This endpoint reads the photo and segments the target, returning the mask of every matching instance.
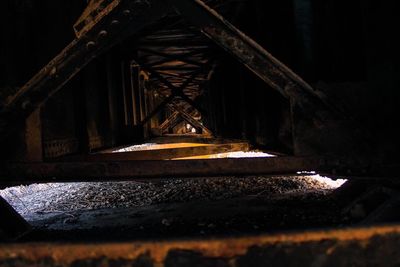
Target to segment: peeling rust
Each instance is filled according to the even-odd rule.
[[[271,266],[279,266],[286,263],[292,266],[309,266],[314,263],[321,263],[317,266],[330,266],[335,263],[339,266],[344,266],[353,262],[360,262],[364,266],[368,266],[379,259],[390,266],[400,261],[399,255],[395,252],[400,236],[400,229],[399,225],[377,227],[335,230],[325,230],[283,234],[277,234],[236,238],[207,239],[184,241],[157,241],[90,244],[59,244],[55,243],[5,244],[0,245],[0,266],[16,266],[15,263],[40,263],[44,266],[74,266],[78,263],[91,263],[91,266],[114,266],[110,263],[128,264],[141,263],[145,266],[187,266],[191,263],[197,263],[194,266],[231,266],[263,266],[269,262]],[[354,255],[366,255],[365,258],[353,258]],[[387,258],[380,259],[382,255]]]

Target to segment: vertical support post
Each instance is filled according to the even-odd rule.
[[[117,97],[116,93],[117,91],[117,87],[115,84],[115,77],[113,68],[114,64],[114,62],[111,55],[107,55],[106,65],[107,67],[107,83],[108,101],[109,123],[110,128],[109,135],[109,141],[111,146],[115,146],[117,144],[118,126],[118,122],[117,101]]]
[[[140,123],[143,119],[141,113],[141,101],[140,97],[139,72],[139,67],[140,66],[133,62],[130,65],[130,73],[131,81],[132,93],[133,113],[133,125],[139,125]]]
[[[74,104],[75,116],[74,118],[75,122],[76,136],[78,140],[78,149],[80,153],[85,153],[89,152],[89,138],[87,130],[87,122],[86,99],[86,94],[85,90],[87,89],[83,85],[82,88],[78,88],[78,87],[74,89]]]
[[[145,118],[148,114],[149,107],[147,91],[146,84],[148,80],[148,78],[147,74],[139,68],[138,67],[139,77],[139,85],[138,90],[139,88],[140,106],[140,110],[141,118]],[[151,128],[152,123],[154,120],[154,116],[151,120],[150,118],[150,124],[148,124],[144,125],[143,134],[144,138],[148,138]]]
[[[128,75],[129,73],[130,75],[130,63],[122,62],[121,64],[122,82],[122,86],[124,102],[125,127],[126,126],[131,126],[134,122],[134,107],[132,84],[131,80]]]
[[[25,157],[24,157],[26,161],[39,161],[39,162],[43,160],[42,132],[41,117],[41,111],[39,108],[27,117],[25,125],[25,142],[26,148]]]
[[[9,141],[9,143],[5,144],[5,150],[8,151],[6,157],[9,159],[20,161],[35,161],[37,162],[42,161],[43,157],[42,139],[41,120],[41,114],[40,109],[37,109],[26,118],[17,129],[12,137]]]

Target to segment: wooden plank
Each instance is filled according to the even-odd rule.
[[[181,147],[175,148],[159,149],[136,151],[127,152],[107,153],[103,153],[91,154],[83,157],[82,160],[95,161],[114,161],[137,160],[162,160],[182,158],[195,156],[210,155],[222,153],[232,152],[239,151],[248,151],[249,147],[248,143],[234,143],[230,144],[206,144],[199,146]]]
[[[9,162],[3,165],[0,169],[0,176],[3,183],[13,183],[22,182],[26,183],[41,182],[71,182],[75,181],[132,180],[196,177],[237,176],[259,175],[282,174],[295,174],[299,171],[330,171],[337,168],[337,161],[331,161],[325,158],[307,157],[275,157],[271,158],[243,158],[221,159],[188,160],[141,161],[88,162],[63,162],[41,163],[23,163]]]

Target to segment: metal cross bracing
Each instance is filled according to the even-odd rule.
[[[225,5],[222,1],[211,1],[203,2],[199,0],[170,0],[166,1],[158,0],[138,0],[134,1],[126,0],[92,0],[89,5],[87,10],[75,26],[77,38],[70,43],[66,48],[28,82],[13,95],[7,98],[0,111],[1,123],[11,127],[3,127],[1,135],[5,136],[13,131],[13,124],[20,122],[44,103],[70,80],[84,67],[95,58],[133,34],[137,34],[149,27],[168,19],[172,17],[180,16],[188,23],[196,28],[204,36],[224,49],[235,57],[270,86],[294,103],[308,114],[314,114],[313,119],[320,120],[336,116],[336,112],[332,106],[321,94],[314,91],[310,86],[283,64],[255,42],[237,29],[207,4],[216,6]],[[173,70],[179,77],[183,75],[182,71],[191,72],[198,69],[206,62],[199,59],[196,54],[190,57],[186,56],[187,60],[175,67],[169,65],[157,66],[150,66],[163,75]],[[187,33],[168,37],[168,33],[164,33],[164,42],[174,42],[178,39],[187,47],[194,46],[192,50],[202,48],[194,36]],[[187,102],[191,102],[192,84],[188,84],[186,90],[189,95],[183,94],[179,96]],[[153,45],[157,41],[163,41],[155,35],[151,35],[147,37]],[[172,81],[167,83],[163,82],[165,90],[175,83]],[[164,51],[163,56],[165,56],[173,51]],[[200,81],[203,76],[199,76],[195,81]],[[142,54],[147,53],[143,49]]]
[[[75,27],[77,38],[74,40],[15,94],[7,98],[0,110],[0,134],[4,143],[7,137],[13,134],[18,123],[24,123],[24,119],[35,111],[70,80],[91,61],[115,45],[133,35],[135,40],[130,48],[137,52],[129,59],[138,63],[139,67],[148,74],[150,88],[158,97],[158,104],[145,116],[141,116],[141,125],[145,124],[158,112],[165,111],[165,118],[158,126],[164,134],[183,121],[187,122],[204,134],[212,133],[200,122],[206,114],[196,100],[203,92],[210,73],[213,69],[215,56],[214,48],[217,44],[231,54],[270,86],[289,99],[291,104],[297,104],[297,108],[308,115],[310,120],[320,120],[324,117],[337,115],[324,98],[287,67],[227,21],[211,7],[226,5],[225,1],[175,0],[156,0],[136,1],[124,0],[102,1],[92,1],[88,8],[88,12],[78,22]],[[223,173],[233,173],[235,163],[216,167],[215,175]],[[338,165],[351,170],[356,164],[343,162]],[[1,166],[0,171],[6,170],[8,177],[17,170]],[[256,161],[249,161],[244,169],[251,172]],[[104,179],[110,178],[111,173],[93,173]],[[269,173],[270,169],[262,167],[259,173]],[[290,161],[296,166],[296,157],[290,159],[287,165],[291,166]],[[319,165],[313,161],[309,164],[316,166],[311,170],[318,170]],[[161,177],[164,169],[155,169]],[[83,166],[86,162],[77,162],[77,166]],[[367,173],[364,168],[360,168],[363,174]],[[117,178],[123,174],[113,173]],[[324,159],[323,155],[317,155],[318,158]],[[191,173],[192,168],[188,167],[188,173]],[[4,162],[12,160],[7,157]],[[307,129],[312,127],[308,123]],[[274,160],[264,159],[269,162]]]
[[[9,96],[0,108],[0,134],[2,142],[7,142],[7,137],[13,135],[29,115],[35,111],[96,57],[133,35],[135,42],[131,49],[136,50],[138,55],[130,57],[148,74],[150,87],[158,96],[159,103],[139,123],[146,124],[156,113],[166,110],[165,119],[158,125],[163,133],[184,120],[205,134],[212,132],[201,123],[205,113],[195,100],[203,93],[204,87],[213,68],[213,45],[218,45],[228,52],[271,87],[276,90],[289,100],[294,110],[307,114],[303,129],[309,129],[316,125],[319,131],[324,125],[321,120],[328,121],[339,114],[326,99],[287,67],[250,38],[236,28],[221,16],[213,7],[226,6],[229,1],[170,0],[97,0],[90,3],[87,10],[75,26],[77,37],[38,73],[13,95]],[[217,169],[216,173],[231,173],[233,166],[229,164]],[[338,165],[351,170],[354,165],[345,162]],[[15,169],[7,169],[7,173],[11,175]],[[309,168],[317,171],[319,166],[312,162],[316,168]],[[270,172],[269,168],[259,171],[266,173]],[[252,170],[253,161],[246,168]],[[303,128],[299,127],[299,131],[294,130],[293,136]],[[324,159],[323,155],[317,154],[318,158]],[[104,180],[110,177],[100,175]],[[11,161],[6,156],[4,162]],[[158,170],[158,175],[163,175],[162,171]],[[361,167],[363,175],[367,172]],[[296,161],[292,157],[289,162]]]
[[[225,5],[224,1],[176,0],[97,0],[90,3],[87,10],[75,26],[77,37],[46,66],[13,95],[7,98],[0,110],[0,124],[8,126],[1,128],[0,133],[2,137],[10,136],[21,123],[59,90],[93,59],[134,34],[135,44],[132,49],[137,51],[137,56],[131,56],[148,75],[150,88],[158,95],[158,103],[140,123],[145,124],[155,113],[166,109],[166,119],[159,124],[164,132],[184,119],[204,133],[211,132],[200,122],[205,113],[195,100],[202,94],[210,72],[213,68],[213,45],[218,45],[228,52],[240,62],[274,89],[287,98],[311,120],[307,127],[316,120],[328,119],[337,115],[325,98],[283,64],[250,38],[233,26],[211,7]]]
[[[140,66],[144,70],[149,74],[151,86],[160,103],[143,119],[142,124],[149,122],[151,118],[161,112],[164,112],[165,118],[159,127],[161,133],[172,133],[175,126],[181,122],[185,122],[191,125],[200,133],[204,135],[211,135],[211,131],[202,123],[202,116],[206,115],[205,111],[195,100],[204,93],[205,85],[213,64],[214,58],[213,51],[216,51],[208,39],[202,36],[200,32],[183,24],[179,18],[178,22],[174,22],[170,25],[166,26],[162,29],[140,38],[135,48],[137,51],[135,60]]]
[[[0,135],[2,142],[6,142],[24,123],[26,118],[37,110],[79,72],[95,58],[133,35],[137,38],[136,46],[137,58],[132,57],[148,75],[151,88],[158,96],[159,103],[140,123],[145,124],[157,113],[167,109],[166,118],[159,126],[163,132],[184,120],[207,135],[211,133],[201,122],[205,113],[195,100],[204,92],[204,86],[213,68],[213,45],[217,45],[229,53],[273,89],[286,98],[311,120],[304,124],[307,128],[324,120],[328,121],[339,116],[336,109],[321,93],[317,92],[297,75],[253,40],[237,29],[220,15],[214,8],[226,6],[229,1],[215,0],[211,1],[191,0],[92,0],[75,26],[76,38],[29,81],[14,94],[7,97],[0,108]],[[8,157],[0,166],[1,182],[8,184],[19,181],[26,183],[41,181],[70,181],[86,179],[90,181],[146,178],[236,175],[293,174],[300,170],[316,171],[343,174],[349,166],[361,171],[354,174],[364,175],[369,169],[363,165],[359,166],[352,161],[339,161],[318,156],[309,158],[302,157],[247,159],[228,159],[189,161],[148,161],[142,162],[132,161],[92,162],[88,161],[68,162],[8,162]],[[378,171],[377,177],[384,175]]]

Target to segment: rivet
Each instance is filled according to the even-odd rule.
[[[98,35],[100,38],[104,38],[105,37],[108,35],[108,32],[104,30],[103,30],[101,31],[100,31]]]
[[[119,21],[117,20],[113,20],[111,23],[112,26],[117,26],[119,23]]]
[[[94,48],[95,46],[95,42],[91,41],[87,43],[86,46],[88,50],[90,50]]]
[[[50,72],[50,75],[53,76],[57,73],[57,68],[55,67],[53,67]]]
[[[21,106],[23,110],[24,108],[24,110],[27,109],[30,105],[31,104],[30,100],[27,100],[23,102]]]

